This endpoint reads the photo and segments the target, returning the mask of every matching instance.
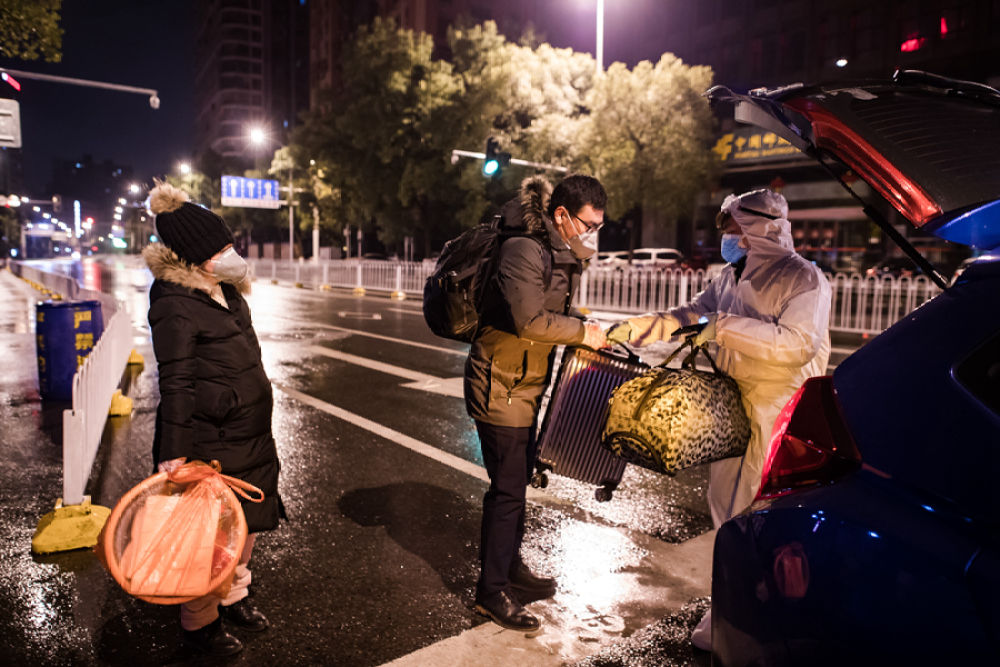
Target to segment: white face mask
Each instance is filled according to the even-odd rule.
[[[572,238],[568,242],[571,251],[576,258],[582,260],[588,259],[597,252],[598,244],[598,232],[595,230],[582,233]]]
[[[219,280],[223,282],[227,282],[235,284],[240,282],[246,277],[248,270],[248,265],[231,246],[217,259],[213,261],[213,265],[211,274]]]

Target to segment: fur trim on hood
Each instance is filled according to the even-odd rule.
[[[545,233],[547,229],[545,222],[546,214],[553,189],[551,183],[542,176],[532,176],[522,181],[519,192],[519,202],[521,206],[522,221],[527,232],[533,234]]]
[[[152,243],[142,250],[142,256],[155,279],[176,284],[194,290],[200,290],[210,295],[213,287],[213,281],[202,273],[198,268],[180,258],[177,254],[162,243]],[[249,275],[236,285],[237,289],[243,294],[249,294],[251,286]]]

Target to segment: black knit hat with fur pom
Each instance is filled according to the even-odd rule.
[[[164,244],[172,250],[182,259],[194,265],[198,265],[209,259],[225,247],[234,242],[233,234],[221,217],[207,209],[189,202],[186,192],[167,183],[159,182],[150,193],[150,210],[154,213],[157,234]]]

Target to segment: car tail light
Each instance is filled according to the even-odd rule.
[[[776,421],[770,440],[760,488],[756,498],[771,498],[784,495],[800,489],[832,482],[861,467],[861,457],[843,419],[833,386],[833,377],[827,376],[808,379],[783,408]]]
[[[794,99],[787,102],[787,106],[805,116],[812,125],[818,147],[829,151],[841,159],[857,174],[863,178],[897,209],[905,217],[920,228],[931,219],[943,213],[941,207],[918,185],[904,174],[870,144],[829,111],[812,100]]]

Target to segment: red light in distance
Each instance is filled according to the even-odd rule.
[[[20,83],[6,72],[2,72],[4,73],[0,73],[0,77],[14,88],[15,90],[20,91],[21,87]]]

